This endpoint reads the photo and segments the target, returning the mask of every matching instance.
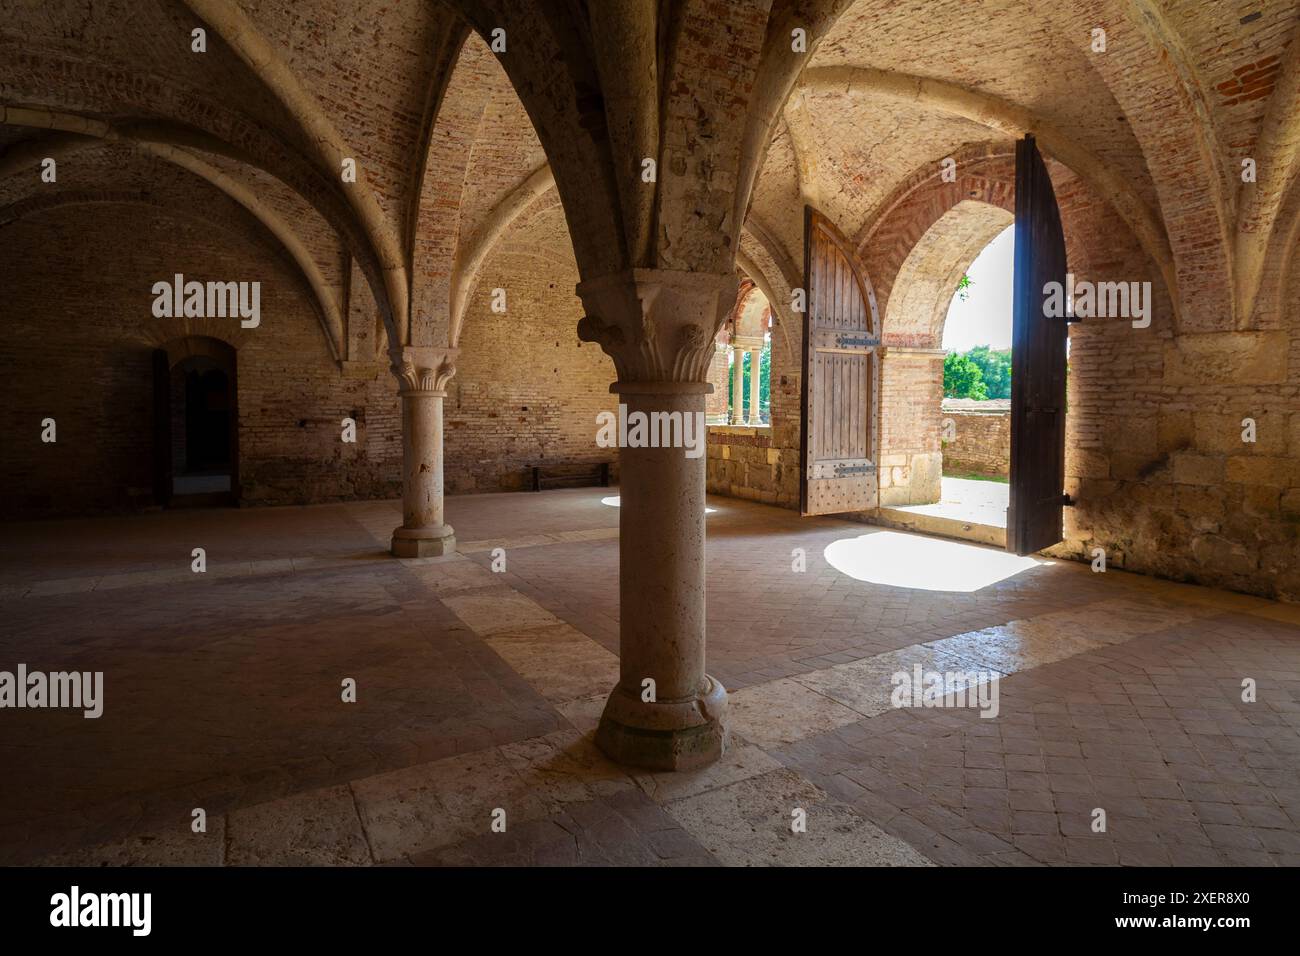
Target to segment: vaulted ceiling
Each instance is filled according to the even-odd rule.
[[[345,358],[353,269],[366,277],[393,344],[418,346],[457,342],[468,298],[488,252],[505,241],[523,263],[523,238],[569,244],[584,276],[630,265],[750,272],[778,311],[801,272],[803,205],[812,203],[859,241],[918,173],[979,144],[1006,144],[1027,131],[1121,216],[1174,293],[1183,327],[1204,329],[1263,326],[1280,322],[1279,293],[1300,234],[1300,4],[1289,0],[1208,4],[1168,0],[1089,0],[1063,5],[1020,0],[789,0],[717,6],[689,0],[604,5],[568,0],[547,4],[402,0],[105,0],[0,0],[0,224],[39,209],[53,194],[151,192],[152,200],[226,209],[283,252],[314,297],[335,353]],[[59,159],[58,183],[40,181],[39,162]],[[789,50],[794,29],[807,31],[810,53]],[[644,158],[657,160],[657,178],[648,189],[642,175]],[[1257,182],[1241,182],[1245,160],[1254,161]],[[496,29],[504,29],[505,52],[489,49]],[[347,159],[356,162],[356,183],[340,174]],[[205,30],[205,52],[194,52],[194,30]],[[562,207],[569,236],[553,228]]]

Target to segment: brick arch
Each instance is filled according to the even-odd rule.
[[[581,275],[590,281],[632,267],[724,275],[731,271],[752,188],[782,105],[808,58],[791,55],[791,30],[805,30],[810,53],[848,0],[777,0],[769,4],[720,4],[699,0],[679,0],[667,14],[652,4],[523,4],[494,1],[447,0],[486,41],[497,28],[528,41],[510,46],[502,64],[546,152],[566,214]],[[641,181],[643,159],[656,159],[656,179]],[[722,49],[715,42],[718,30],[729,38]]]
[[[995,207],[1009,216],[1014,216],[1014,146],[1010,142],[975,144],[953,154],[958,173],[954,182],[944,182],[939,158],[923,165],[894,191],[859,234],[856,245],[875,287],[885,318],[885,342],[897,345],[932,347],[928,335],[943,328],[915,322],[900,324],[889,317],[900,315],[889,302],[897,289],[904,264],[935,225],[961,203]],[[1098,195],[1068,167],[1050,158],[1048,164],[1056,192],[1066,236],[1067,258],[1071,272],[1082,278],[1110,264],[1114,235],[1098,231],[1097,213],[1104,204]],[[968,243],[974,250],[953,251],[952,264],[968,251],[970,256],[961,263],[963,269],[1000,230],[994,230],[981,246]],[[1110,227],[1126,231],[1126,238],[1138,241],[1116,216]],[[1157,264],[1148,257],[1156,280],[1162,276]],[[949,220],[947,227],[960,225]]]
[[[224,371],[231,373],[235,372],[239,343],[232,341],[236,336],[214,334],[205,331],[201,334],[184,334],[159,342],[157,347],[167,352],[169,368],[174,368],[187,359],[198,357],[210,358]]]
[[[37,156],[56,156],[62,159],[78,152],[121,146],[140,156],[164,161],[200,179],[219,190],[256,220],[262,229],[274,239],[283,254],[291,260],[314,296],[323,331],[335,362],[340,360],[344,331],[341,306],[311,251],[292,224],[261,196],[244,182],[228,174],[200,155],[187,149],[146,140],[99,138],[64,132],[55,132],[23,142],[21,148],[8,151],[0,165],[0,181],[13,173],[24,163],[34,163]],[[183,205],[186,197],[176,196],[175,205]],[[28,188],[39,189],[34,183]]]
[[[1177,289],[1176,270],[1164,224],[1129,180],[1097,154],[1035,112],[1013,102],[947,82],[914,75],[861,67],[821,67],[808,70],[801,81],[806,88],[842,90],[853,96],[876,98],[959,117],[992,129],[1011,140],[1033,132],[1045,153],[1067,164],[1074,174],[1093,184],[1122,217],[1163,273],[1167,288]]]
[[[555,180],[549,164],[543,164],[497,202],[473,234],[457,245],[452,269],[449,326],[449,342],[452,347],[457,347],[461,336],[466,311],[484,263],[493,249],[502,239],[512,224],[553,191]]]
[[[952,154],[958,166],[955,182],[944,182],[939,156],[919,168],[885,201],[857,238],[857,247],[872,279],[884,318],[881,411],[881,502],[886,505],[923,504],[939,500],[942,467],[941,416],[943,354],[940,350],[946,311],[961,273],[997,233],[1014,221],[1014,148],[1011,142],[973,144]],[[1120,268],[1115,251],[1142,248],[1118,216],[1065,165],[1048,161],[1065,227],[1070,270],[1082,278],[1097,268]],[[1143,251],[1152,277],[1158,280],[1159,270]]]
[[[767,330],[771,314],[771,306],[766,295],[750,276],[742,279],[738,288],[735,304],[728,316],[726,326],[733,336],[737,335],[751,337],[763,335]]]
[[[882,340],[885,344],[937,348],[941,345],[947,310],[960,277],[987,244],[1014,222],[1014,214],[1002,205],[965,198],[945,212],[916,242],[899,269],[885,314]]]
[[[801,272],[762,224],[751,215],[742,231],[742,242],[736,257],[738,268],[760,288],[768,300],[772,315],[772,328],[781,332],[780,338],[787,363],[794,364],[801,353],[803,332],[801,313],[794,312],[791,306],[792,290],[802,284]]]
[[[249,16],[237,5],[211,0],[184,0],[187,6],[220,35],[298,125],[302,140],[313,153],[309,160],[323,170],[338,171],[344,159],[356,157],[356,151],[339,132],[328,112],[307,88]],[[386,299],[400,345],[409,334],[409,292],[406,260],[396,228],[386,216],[366,178],[363,163],[357,163],[355,188],[341,190],[341,197],[350,214],[348,221],[358,227],[377,261],[380,281],[374,291],[381,304]]]
[[[740,328],[744,334],[753,329],[753,334],[764,335],[770,327],[772,312],[770,304],[765,294],[760,290],[756,288],[752,294],[747,298],[744,309],[740,317]]]
[[[60,76],[84,69],[86,86],[96,98],[94,115],[50,103],[38,90],[27,97],[40,105],[37,109],[0,105],[0,125],[46,130],[110,142],[125,142],[169,159],[188,156],[192,166],[204,152],[268,174],[299,195],[334,229],[352,252],[374,293],[391,338],[406,335],[404,292],[400,304],[393,305],[394,278],[384,268],[390,253],[376,240],[351,207],[336,174],[326,171],[287,143],[276,131],[240,112],[183,86],[116,83],[109,67],[79,62],[51,53],[33,54],[34,71]],[[3,74],[6,81],[13,81],[19,97],[29,91],[20,74]],[[164,117],[157,115],[166,108],[176,111]]]
[[[163,215],[184,218],[218,230],[240,242],[246,241],[248,233],[260,236],[305,286],[320,321],[323,335],[332,357],[337,361],[339,356],[341,321],[313,261],[300,244],[285,241],[285,235],[276,229],[271,210],[258,211],[227,191],[224,197],[229,205],[223,218],[215,214],[213,206],[208,202],[201,213],[188,211],[184,196],[160,184],[148,190],[128,189],[61,189],[56,192],[33,194],[0,208],[0,228],[19,220],[68,206],[115,204],[145,205],[156,209]]]
[[[734,304],[728,312],[727,317],[719,333],[719,337],[725,336],[731,338],[734,334],[746,300],[756,287],[753,277],[742,276],[737,286]]]
[[[1007,223],[1014,215],[1014,152],[1011,144],[986,144],[955,153],[956,181],[944,182],[939,161],[924,165],[898,188],[858,236],[857,251],[873,281],[884,320],[883,339],[887,344],[932,347],[929,340],[934,331],[930,317],[905,321],[905,310],[892,302],[906,263],[924,240],[931,248],[931,270],[937,267],[933,255],[947,247],[945,268],[951,268],[969,251],[969,257],[959,264],[965,268],[997,232],[988,233],[998,212]],[[944,229],[934,229],[956,208],[964,204],[966,212],[946,221]],[[964,228],[966,239],[943,236],[948,227]],[[989,234],[984,243],[970,251],[975,234]],[[912,266],[918,267],[927,252],[922,248]],[[915,280],[921,277],[914,269],[910,277]]]

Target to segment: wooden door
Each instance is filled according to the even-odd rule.
[[[1055,282],[1065,289],[1067,267],[1064,237],[1057,203],[1047,169],[1031,135],[1017,143],[1015,205],[1010,480],[1007,549],[1021,555],[1034,553],[1063,540],[1067,317],[1047,316],[1045,285]]]
[[[878,507],[876,411],[879,377],[879,317],[874,291],[852,247],[830,221],[810,207],[805,208],[805,280],[806,300],[802,405],[803,432],[802,447],[801,512],[806,515],[858,512]]]

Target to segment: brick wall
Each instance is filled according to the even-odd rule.
[[[601,461],[611,462],[617,475],[617,449],[596,446],[598,412],[617,411],[618,397],[608,390],[616,376],[613,363],[595,344],[579,342],[575,328],[584,311],[574,292],[579,277],[562,231],[563,218],[556,209],[551,225],[539,234],[562,265],[514,254],[508,245],[486,262],[467,313],[455,377],[451,381],[444,407],[446,489],[451,494],[519,490],[529,487],[532,465],[574,467]],[[491,312],[492,289],[506,289],[506,313]]]
[[[237,338],[240,476],[245,504],[278,504],[400,494],[400,420],[393,377],[379,364],[344,378],[331,359],[308,294],[277,256],[249,237],[167,215],[147,206],[101,204],[69,206],[31,216],[3,228],[6,253],[0,260],[0,285],[5,291],[6,334],[0,342],[0,397],[9,420],[0,456],[0,508],[6,516],[127,510],[152,505],[152,352],[172,331],[181,334],[187,321],[153,317],[151,283],[180,272],[193,279],[261,281],[261,326],[240,332],[238,319],[212,319],[202,331]],[[359,425],[356,445],[341,443],[341,418],[355,413]],[[40,420],[56,418],[58,443],[40,442]]]
[[[708,368],[708,381],[713,387],[713,391],[706,397],[706,418],[710,421],[726,421],[728,414],[728,403],[730,371],[728,348],[716,346]]]
[[[942,405],[942,417],[946,433],[951,434],[951,438],[943,441],[943,469],[946,474],[965,473],[1005,477],[1009,475],[1010,431],[1010,415],[1009,400],[993,400],[982,402],[967,400],[945,400]]]
[[[901,346],[886,346],[882,360],[879,418],[881,424],[879,457],[880,505],[889,506],[934,503],[941,497],[942,454],[940,448],[941,417],[939,411],[943,385],[943,353],[934,350]]]

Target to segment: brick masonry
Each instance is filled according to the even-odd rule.
[[[1009,400],[994,400],[986,402],[944,400],[942,411],[944,425],[951,421],[951,429],[945,432],[953,437],[942,442],[944,473],[973,473],[982,475],[1007,477],[1009,472],[1010,432],[1010,417]]]
[[[456,377],[451,381],[444,409],[446,440],[445,476],[448,493],[511,491],[527,489],[533,465],[570,467],[578,471],[595,462],[611,462],[617,475],[617,449],[598,447],[596,415],[603,411],[617,412],[617,397],[608,390],[615,377],[613,364],[597,345],[579,342],[575,331],[583,309],[573,290],[579,278],[565,235],[563,218],[557,207],[532,223],[488,260],[467,313]],[[542,262],[517,252],[535,243],[553,255]],[[506,313],[492,312],[492,289],[506,289]]]
[[[266,247],[141,205],[65,206],[4,227],[6,248],[19,254],[0,256],[0,284],[6,291],[7,332],[0,346],[0,363],[8,370],[0,386],[9,423],[0,458],[1,507],[6,516],[130,510],[151,505],[153,445],[152,350],[184,330],[183,321],[154,318],[151,285],[181,271],[188,279],[261,281],[261,326],[241,331],[238,319],[213,319],[201,330],[238,340],[238,394],[240,474],[243,504],[289,504],[400,495],[401,426],[394,380],[380,363],[343,373],[331,359],[311,302],[298,281]],[[57,421],[57,443],[42,444],[40,422],[49,416]],[[341,442],[343,417],[357,418],[357,444]]]
[[[818,69],[863,65],[905,81],[936,37],[924,24],[943,23],[946,44],[981,55],[933,60],[933,80],[1023,110],[1088,156],[1155,213],[1180,290],[1175,304],[1152,257],[1109,203],[1121,201],[1053,162],[1072,270],[1079,277],[1154,282],[1157,302],[1151,328],[1087,321],[1071,330],[1066,541],[1057,553],[1083,559],[1097,546],[1131,569],[1300,600],[1300,299],[1294,263],[1296,190],[1283,197],[1283,223],[1269,252],[1259,310],[1235,316],[1234,231],[1235,156],[1253,151],[1294,41],[1294,10],[1275,4],[1247,23],[1204,4],[1139,28],[1110,0],[1055,6],[1027,20],[1021,4],[940,5],[962,14],[935,18],[932,4],[852,5],[813,32],[821,37],[762,157],[740,133],[769,105],[750,96],[783,83],[756,83],[767,26],[762,10],[719,3],[688,17],[677,35],[660,120],[662,185],[652,202],[620,204],[638,174],[632,163],[611,171],[604,140],[593,149],[545,19],[519,4],[516,51],[536,55],[517,74],[560,84],[520,82],[527,112],[478,40],[457,57],[452,10],[410,0],[385,6],[369,0],[357,12],[332,3],[242,5],[359,159],[385,224],[410,242],[414,344],[430,344],[445,318],[450,259],[516,183],[552,155],[569,228],[510,234],[519,248],[488,262],[471,309],[449,407],[447,474],[453,491],[514,488],[527,464],[595,458],[589,435],[611,375],[604,357],[574,342],[573,241],[589,276],[624,267],[624,243],[650,237],[641,260],[669,269],[727,270],[739,244],[777,294],[772,425],[767,435],[715,431],[707,469],[710,489],[795,507],[798,493],[800,335],[783,294],[798,280],[803,202],[819,205],[861,248],[885,318],[878,452],[883,504],[929,499],[939,472],[938,361],[903,349],[937,349],[932,329],[900,319],[891,301],[908,255],[939,218],[966,200],[1006,211],[1010,198],[1008,114],[982,127],[895,83],[896,98],[806,80]],[[3,225],[7,331],[2,392],[12,424],[0,456],[6,514],[132,508],[148,503],[151,453],[146,282],[173,272],[263,277],[266,325],[239,340],[240,460],[245,503],[284,503],[396,494],[399,444],[396,390],[363,330],[347,326],[348,368],[332,363],[304,287],[255,231],[231,231],[214,193],[182,192],[137,150],[126,163],[110,147],[97,184],[86,151],[61,164],[60,189],[138,191],[153,206],[49,209]],[[348,254],[362,230],[301,122],[253,71],[219,41],[202,57],[188,54],[189,15],[172,5],[143,6],[129,36],[111,5],[55,4],[0,29],[0,75],[11,102],[83,117],[155,118],[237,148],[209,160],[248,187],[303,240],[330,291],[359,284]],[[503,282],[515,290],[507,316],[483,313],[483,290]],[[1112,48],[1102,57],[1088,51],[1089,29],[1099,21],[1111,25]],[[357,417],[361,442],[343,447],[336,434],[343,416]],[[59,445],[39,445],[39,421],[59,419]],[[958,182],[936,180],[938,160],[957,157]],[[4,201],[33,199],[13,175]],[[1257,441],[1240,441],[1243,418],[1257,422]],[[760,159],[753,196],[736,194]],[[429,92],[449,90],[436,123]],[[32,134],[7,128],[5,148]],[[1196,109],[1172,108],[1203,91]]]

